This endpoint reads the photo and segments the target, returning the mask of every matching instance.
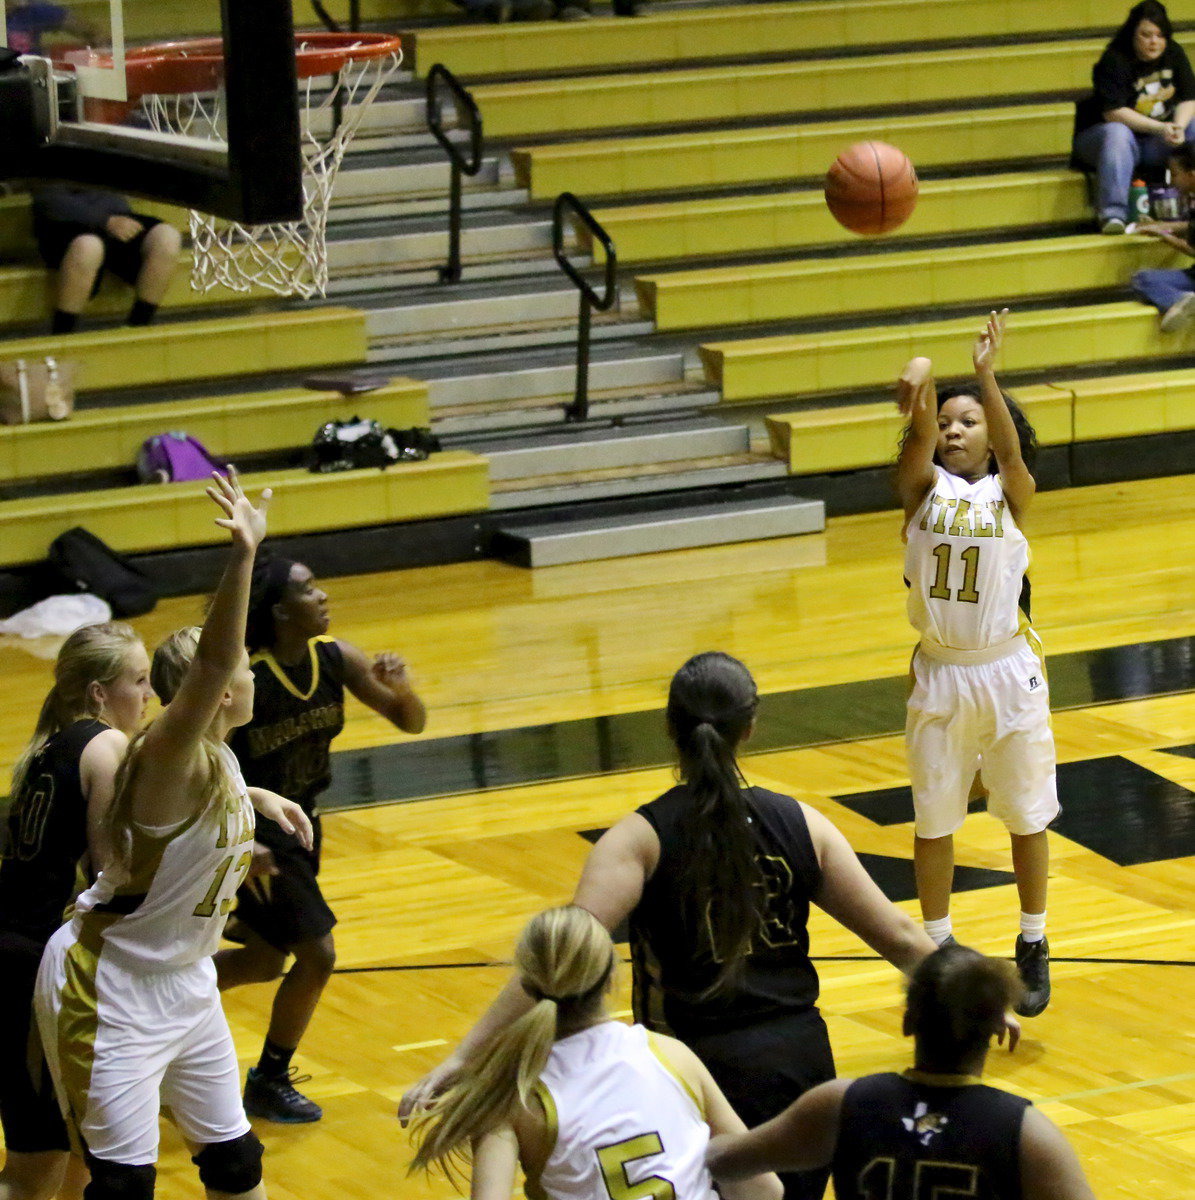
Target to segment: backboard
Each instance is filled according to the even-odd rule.
[[[0,178],[65,180],[177,204],[248,224],[296,220],[303,210],[302,167],[291,0],[0,0],[0,43],[22,55],[19,65],[0,74],[0,98],[5,114],[0,127]],[[217,61],[201,98],[211,118],[183,132],[154,126],[151,110],[164,78],[153,69],[169,43],[204,38]]]

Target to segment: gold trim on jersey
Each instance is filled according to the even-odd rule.
[[[675,1079],[693,1103],[700,1117],[704,1120],[706,1116],[704,1105],[701,1098],[694,1091],[690,1084],[667,1057],[660,1043],[660,1036],[652,1031],[647,1029],[646,1034],[648,1046],[651,1052],[668,1074]]]
[[[965,1074],[934,1073],[912,1068],[908,1068],[902,1073],[904,1078],[911,1082],[936,1087],[957,1087],[982,1085],[983,1081],[980,1076]]]
[[[64,977],[56,1028],[57,1053],[61,1083],[66,1096],[66,1125],[73,1152],[82,1155],[84,1144],[81,1129],[87,1112],[95,1041],[98,1025],[98,1002],[96,978],[102,942],[102,928],[118,918],[98,917],[86,939],[82,936],[65,952]]]
[[[273,655],[272,651],[265,649],[255,652],[250,659],[251,666],[264,661],[283,688],[300,701],[308,701],[316,690],[320,681],[319,662],[317,652],[317,642],[336,642],[335,636],[327,635],[319,635],[308,640],[308,648],[311,671],[310,685],[306,693],[300,691],[289,677]]]

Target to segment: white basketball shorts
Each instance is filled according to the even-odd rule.
[[[158,1158],[159,1111],[166,1108],[185,1139],[201,1145],[229,1141],[251,1129],[243,1108],[235,1049],[218,994],[214,965],[209,957],[187,967],[150,971],[104,948],[98,955],[78,942],[69,924],[54,934],[43,956],[35,993],[35,1009],[46,1056],[69,1131],[100,1159],[130,1165],[154,1164]]]
[[[988,811],[1001,820],[1012,834],[1027,835],[1042,831],[1059,812],[1056,784],[1056,755],[1050,721],[1048,685],[1042,660],[1024,637],[1017,638],[1009,654],[991,662],[962,665],[931,656],[922,645],[912,656],[912,688],[907,710],[906,745],[918,837],[937,838],[954,832],[965,820],[969,792],[978,768],[989,794]]]

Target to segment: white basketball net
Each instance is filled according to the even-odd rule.
[[[299,79],[302,104],[303,216],[299,221],[250,226],[192,210],[189,216],[193,258],[191,287],[201,293],[220,285],[238,293],[259,290],[308,298],[325,295],[328,281],[326,242],[327,218],[335,181],[345,152],[380,89],[395,75],[403,59],[398,48],[384,56],[354,61],[347,61],[326,91],[315,89],[324,86],[329,76]],[[221,92],[145,95],[141,107],[152,129],[180,135],[225,140]],[[339,104],[340,121],[334,119]]]

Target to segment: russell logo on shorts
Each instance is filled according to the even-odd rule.
[[[1029,691],[1035,691],[1041,686],[1041,679],[1035,675],[1029,678],[1027,686]]]

